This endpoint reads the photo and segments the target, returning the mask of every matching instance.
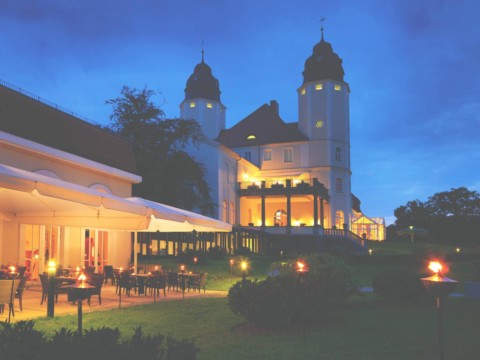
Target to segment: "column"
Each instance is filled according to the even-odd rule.
[[[320,220],[322,228],[324,228],[324,199],[322,198],[320,198]]]
[[[265,211],[265,195],[261,195],[261,226],[264,227],[266,226],[266,221],[265,223],[266,218]]]

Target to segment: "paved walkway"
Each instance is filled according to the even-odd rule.
[[[20,311],[18,298],[14,301],[15,317],[10,318],[12,322],[23,320],[33,319],[47,315],[47,300],[40,306],[42,290],[40,283],[30,283],[29,281],[23,295],[23,311]],[[83,313],[107,310],[119,308],[119,297],[115,292],[116,287],[109,284],[102,286],[102,304],[100,305],[98,301],[98,296],[94,295],[91,299],[91,305],[90,307],[85,299],[83,302]],[[132,289],[131,296],[122,295],[121,307],[127,307],[148,304],[153,304],[154,300],[153,295],[136,295]],[[77,314],[77,305],[67,302],[67,294],[60,294],[54,309],[55,316],[69,314]],[[227,291],[220,291],[208,290],[204,293],[203,291],[199,292],[190,291],[185,292],[185,299],[196,298],[226,297]],[[183,296],[181,291],[166,290],[166,298],[162,296],[156,298],[156,302],[182,300]],[[8,305],[5,305],[5,310],[3,314],[0,314],[0,321],[4,321],[8,316]]]

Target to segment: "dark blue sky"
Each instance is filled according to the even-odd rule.
[[[289,122],[298,120],[296,89],[301,85],[304,62],[320,38],[319,19],[326,16],[325,37],[343,60],[346,80],[351,88],[350,105],[352,168],[352,190],[362,201],[362,208],[368,216],[383,216],[391,221],[395,208],[417,198],[423,200],[436,192],[465,185],[472,190],[480,190],[480,28],[479,24],[480,2],[455,0],[297,1],[264,0],[223,1],[191,0],[96,1],[2,0],[0,6],[0,78],[56,103],[99,123],[107,123],[111,109],[104,101],[118,96],[122,85],[140,88],[147,86],[163,93],[158,99],[168,117],[178,117],[186,80],[200,60],[201,40],[205,41],[205,59],[220,82],[222,102],[227,106],[227,127],[231,126],[271,99],[279,101],[281,118]]]

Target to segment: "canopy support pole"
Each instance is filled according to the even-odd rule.
[[[134,254],[134,273],[137,273],[138,259],[138,233],[136,230],[134,233],[134,244],[133,248]]]

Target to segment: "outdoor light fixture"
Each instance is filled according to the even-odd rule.
[[[48,277],[49,283],[48,287],[47,308],[47,316],[50,317],[54,317],[54,305],[55,289],[55,285],[56,265],[55,261],[52,260],[48,262]]]
[[[78,278],[79,283],[83,285],[86,279],[86,278],[85,274],[82,273]]]
[[[194,264],[197,264],[198,260],[197,256],[196,258],[195,256],[193,259]]]
[[[241,262],[242,277],[242,281],[245,281],[246,279],[246,273],[248,265],[246,261],[245,260]]]
[[[368,249],[368,252],[370,256],[372,255],[373,251],[372,249]]]
[[[180,265],[180,271],[183,272],[185,271],[185,265],[181,264],[183,265]]]
[[[459,253],[460,253],[461,248],[460,250],[460,248],[456,248],[456,252]]]
[[[440,360],[444,360],[444,347],[443,312],[442,299],[452,293],[457,286],[458,282],[443,275],[444,267],[439,261],[430,261],[428,268],[435,274],[429,277],[421,279],[427,291],[436,298],[436,305],[438,317],[438,352]]]

